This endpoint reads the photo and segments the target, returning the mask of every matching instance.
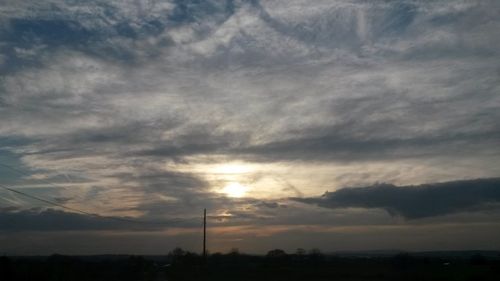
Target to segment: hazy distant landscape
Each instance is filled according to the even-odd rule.
[[[323,254],[317,250],[307,252],[300,250],[293,254],[287,254],[278,249],[270,251],[266,256],[247,255],[234,251],[227,254],[216,253],[204,258],[196,254],[176,249],[166,256],[76,256],[53,255],[48,257],[0,257],[0,271],[2,280],[36,280],[40,281],[59,280],[104,281],[121,280],[125,281],[188,280],[246,280],[250,281],[261,280],[302,280],[307,281],[340,280],[418,280],[469,281],[476,280],[489,281],[500,280],[500,252],[483,252],[479,251],[447,252],[403,253],[395,254],[390,252],[366,253]]]

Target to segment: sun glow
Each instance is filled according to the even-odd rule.
[[[233,164],[229,164],[219,165],[214,168],[213,171],[216,174],[224,174],[228,175],[237,174],[244,174],[248,173],[252,171],[252,167],[248,165],[241,164],[235,163],[231,163]]]
[[[232,197],[239,198],[245,196],[246,193],[248,189],[246,186],[244,186],[237,182],[230,182],[232,183],[228,183],[222,190],[222,192],[226,194],[227,196]]]

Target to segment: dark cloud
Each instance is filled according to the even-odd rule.
[[[415,186],[397,186],[386,184],[380,184],[368,187],[352,188],[346,188],[338,190],[334,192],[327,192],[323,196],[316,198],[297,198],[293,200],[305,203],[317,205],[328,208],[346,208],[350,207],[371,208],[381,208],[393,215],[400,215],[409,219],[415,219],[464,212],[479,210],[486,208],[490,208],[492,203],[498,205],[500,202],[500,178],[494,178],[490,179],[482,179],[446,182],[442,183],[426,184]]]
[[[133,230],[156,230],[176,225],[176,221],[154,222],[149,223],[144,222],[139,219],[132,219],[121,217],[112,217],[108,218],[92,216],[51,209],[40,210],[34,209],[23,210],[9,209],[4,208],[0,213],[0,223],[2,226],[1,232],[43,231],[74,231]]]
[[[259,145],[234,149],[235,152],[264,161],[295,160],[306,161],[310,160],[317,161],[354,161],[411,158],[428,157],[434,155],[439,151],[440,155],[446,154],[451,155],[457,152],[473,154],[481,150],[484,146],[488,147],[496,143],[500,134],[500,130],[476,133],[461,133],[431,136],[418,136],[391,138],[358,138],[354,132],[345,132],[343,126],[331,127],[318,128],[314,131],[310,129],[306,132],[297,134],[298,137]],[[316,135],[308,136],[311,132]]]
[[[206,192],[209,185],[204,179],[194,174],[190,173],[177,172],[175,171],[144,170],[134,174],[124,173],[111,175],[113,177],[120,180],[125,184],[130,183],[136,183],[144,191],[151,194],[160,194],[173,197],[177,199],[184,198],[188,200],[197,193],[202,193]]]

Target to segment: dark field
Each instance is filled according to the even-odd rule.
[[[500,280],[500,255],[496,253],[456,253],[450,254],[426,253],[360,256],[350,255],[324,255],[318,252],[306,254],[286,254],[279,250],[270,251],[267,256],[257,256],[241,254],[235,252],[227,254],[213,254],[205,259],[198,255],[177,249],[167,256],[86,256],[80,257],[55,255],[48,257],[0,257],[0,280],[54,281],[103,280],[109,281],[144,280],[301,280],[313,281],[318,280],[429,280]]]

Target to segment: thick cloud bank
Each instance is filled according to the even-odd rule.
[[[500,208],[500,178],[493,178],[491,179],[484,179],[457,181],[441,183],[437,183],[414,186],[397,186],[386,184],[382,184],[366,187],[340,189],[334,192],[327,192],[323,196],[316,198],[298,198],[294,200],[311,204],[316,204],[323,207],[332,208],[360,207],[363,208],[382,208],[394,215],[400,215],[410,219],[429,217],[469,211],[475,211],[487,208]]]

